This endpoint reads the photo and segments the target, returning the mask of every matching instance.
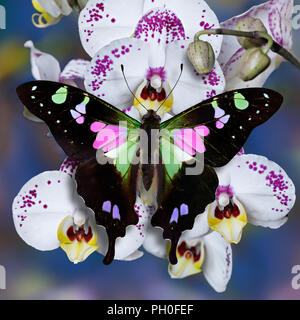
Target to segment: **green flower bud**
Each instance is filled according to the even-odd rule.
[[[243,55],[239,63],[237,74],[237,76],[241,79],[245,81],[249,81],[254,79],[255,78],[269,67],[271,60],[268,56],[268,55],[263,52],[261,48],[253,48],[246,50],[246,51]]]
[[[187,50],[187,54],[189,59],[191,63],[195,69],[199,74],[205,74],[210,72],[213,68],[215,64],[215,55],[212,46],[207,42],[201,40],[197,40],[190,44]]]
[[[86,5],[88,1],[89,0],[68,0],[68,1],[70,5],[73,9],[74,10],[80,12]]]
[[[236,25],[236,30],[239,31],[253,32],[254,31],[260,32],[267,33],[267,30],[264,25],[260,19],[256,19],[250,16],[240,20]],[[260,39],[256,39],[241,37],[237,37],[238,41],[243,48],[247,49],[255,47],[259,47],[263,45],[265,43]]]

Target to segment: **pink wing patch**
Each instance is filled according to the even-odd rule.
[[[105,123],[99,122],[95,122],[91,124],[90,129],[93,132],[97,133],[97,135],[93,145],[94,149],[103,149],[104,152],[107,152],[113,149],[126,142],[127,138],[127,128],[119,126],[107,125]]]
[[[193,156],[197,153],[196,152],[200,153],[204,153],[206,149],[205,150],[205,146],[203,142],[203,137],[209,135],[209,130],[210,129],[205,126],[197,126],[199,127],[184,129],[179,129],[172,131],[173,137],[175,144],[181,148],[184,151]]]

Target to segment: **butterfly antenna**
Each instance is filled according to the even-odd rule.
[[[136,96],[132,90],[130,88],[124,72],[124,66],[125,65],[121,64],[121,70],[126,84],[129,90],[133,96],[146,111],[148,111],[148,110],[140,101]]]
[[[174,90],[178,83],[182,75],[183,69],[183,64],[181,64],[180,69],[181,69],[180,74],[175,84],[168,95],[160,105],[158,109],[155,111],[158,112],[159,110],[167,100],[170,96]]]

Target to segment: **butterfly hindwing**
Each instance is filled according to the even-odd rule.
[[[160,227],[164,230],[163,235],[164,239],[168,239],[171,240],[171,247],[169,255],[169,259],[172,264],[177,264],[176,250],[179,239],[183,231],[190,229],[192,229],[196,216],[204,212],[205,209],[208,204],[214,201],[216,188],[218,187],[218,179],[214,170],[208,166],[204,166],[202,174],[198,175],[191,175],[187,174],[186,170],[188,166],[184,163],[180,169],[171,179],[165,168],[164,177],[165,177],[161,183],[163,184],[163,194],[161,195],[157,210],[153,216],[151,222],[153,226]]]
[[[109,104],[82,90],[75,87],[60,83],[47,81],[34,81],[23,84],[17,88],[17,92],[21,100],[28,110],[47,124],[51,132],[58,143],[69,157],[76,160],[83,161],[95,157],[97,148],[102,148],[107,152],[125,141],[127,132],[140,126],[140,123]]]
[[[109,240],[109,244],[107,253],[104,259],[105,264],[111,263],[114,257],[115,240],[119,237],[124,237],[126,232],[126,227],[130,225],[136,225],[138,221],[138,217],[134,209],[136,200],[137,186],[137,178],[138,166],[131,166],[123,177],[114,165],[108,163],[100,166],[94,158],[80,164],[76,172],[77,192],[85,201],[86,205],[94,211],[97,224],[105,227]]]
[[[197,153],[204,153],[205,164],[215,167],[224,166],[238,153],[245,143],[251,132],[254,128],[268,120],[280,107],[283,99],[281,95],[273,90],[262,88],[250,88],[227,92],[205,101],[189,109],[161,124],[161,129],[167,130],[172,138],[174,143],[188,153],[194,155]]]

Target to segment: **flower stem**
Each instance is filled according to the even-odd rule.
[[[256,39],[261,39],[263,43],[267,43],[267,47],[264,49],[264,53],[266,53],[270,50],[280,55],[299,69],[300,69],[300,61],[291,53],[274,40],[272,38],[269,34],[261,32],[253,31],[255,32],[249,32],[226,29],[221,28],[217,29],[202,30],[195,34],[194,41],[197,41],[201,35],[207,34],[220,35],[227,35],[241,37]]]

